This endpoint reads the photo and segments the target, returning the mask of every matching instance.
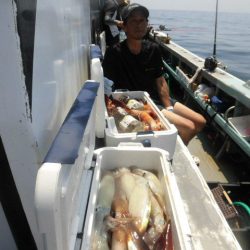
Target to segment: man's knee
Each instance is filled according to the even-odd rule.
[[[187,125],[189,126],[182,127],[184,128],[180,128],[179,127],[178,132],[183,141],[185,145],[188,145],[189,141],[196,135],[196,132],[197,134],[195,126]]]
[[[191,120],[187,120],[184,125],[184,128],[183,129],[187,132],[185,133],[189,133],[193,134],[196,133],[196,124],[192,121]]]
[[[199,114],[199,118],[196,123],[196,128],[197,132],[199,132],[204,128],[206,124],[206,120],[203,116]]]

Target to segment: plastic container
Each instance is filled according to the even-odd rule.
[[[117,147],[107,147],[95,151],[96,157],[96,161],[89,201],[89,205],[85,223],[86,227],[84,233],[83,245],[82,250],[92,249],[93,240],[93,234],[94,226],[96,201],[98,197],[98,192],[100,180],[104,171],[111,170],[122,167],[126,167],[135,166],[142,169],[150,171],[156,174],[162,185],[165,196],[167,212],[170,215],[174,245],[174,249],[192,249],[192,242],[190,236],[190,232],[187,219],[184,210],[179,191],[176,182],[174,174],[171,170],[171,166],[168,160],[168,155],[166,151],[155,148],[145,148],[140,144],[132,143],[121,143],[123,144]]]
[[[250,182],[226,183],[222,183],[210,182],[208,184],[214,194],[213,190],[218,189],[216,188],[221,187],[229,198],[230,202],[226,203],[228,207],[230,205],[231,210],[233,206],[235,210],[236,208],[237,214],[232,218],[228,218],[227,220],[230,226],[238,241],[241,245],[243,249],[250,249],[250,240],[249,242],[250,234],[250,221],[249,210],[241,204],[246,204],[248,208],[250,205],[249,197],[250,195]],[[241,201],[239,205],[234,205],[239,201]],[[224,201],[228,202],[225,198]],[[216,200],[218,204],[218,199],[216,199]],[[225,216],[223,209],[222,211]]]
[[[107,126],[105,130],[105,142],[107,146],[117,146],[121,142],[139,142],[149,144],[153,147],[161,148],[168,151],[170,159],[172,159],[175,149],[177,135],[177,131],[176,127],[167,120],[154,103],[150,98],[148,92],[138,91],[129,91],[125,92],[113,92],[112,95],[114,99],[118,99],[122,96],[126,95],[130,97],[130,98],[134,98],[145,99],[151,106],[160,119],[161,123],[168,129],[160,131],[135,132],[129,133],[119,133],[116,127],[116,125],[113,117],[109,117],[106,112],[106,116]]]

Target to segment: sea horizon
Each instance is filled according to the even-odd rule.
[[[158,25],[163,25],[170,30],[166,31],[173,41],[201,57],[205,58],[213,54],[215,31],[215,12],[209,11],[205,11],[207,15],[204,15],[204,11],[176,10],[167,10],[151,9],[150,12],[149,22],[154,27]],[[245,13],[233,12],[219,12],[217,21],[216,58],[226,67],[226,71],[245,81],[250,80],[250,48],[249,44],[250,38],[250,15]]]

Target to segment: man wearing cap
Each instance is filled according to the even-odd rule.
[[[179,134],[186,145],[205,126],[206,121],[202,116],[180,103],[172,100],[169,95],[169,91],[168,86],[164,77],[163,66],[161,55],[158,45],[144,38],[147,32],[149,12],[147,8],[138,4],[135,3],[125,6],[121,14],[123,23],[122,27],[126,34],[127,39],[121,43],[107,49],[104,57],[103,64],[104,76],[113,81],[115,89],[127,89],[131,91],[147,91],[156,104],[163,106],[162,112],[167,118],[167,119],[177,127]]]

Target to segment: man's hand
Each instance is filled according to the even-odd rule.
[[[122,28],[123,26],[123,21],[117,20],[116,19],[116,23],[117,27]]]

